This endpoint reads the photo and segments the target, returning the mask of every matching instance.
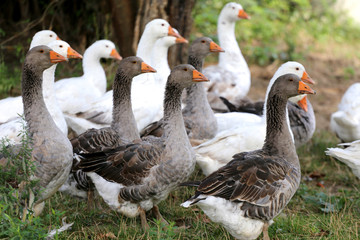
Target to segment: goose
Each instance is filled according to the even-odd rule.
[[[337,159],[344,163],[351,168],[354,174],[360,179],[360,140],[356,140],[356,141],[349,143],[343,143],[338,145],[343,147],[345,148],[328,148],[326,152],[325,150],[326,155],[328,155]]]
[[[355,83],[349,87],[343,96],[339,105],[338,106],[338,111],[331,115],[330,127],[332,131],[336,133],[337,137],[343,142],[351,142],[360,139],[360,99],[359,95],[360,91],[360,83]]]
[[[41,45],[46,45],[53,41],[57,40],[61,40],[54,31],[48,30],[41,30],[34,35],[30,44],[30,46],[29,50],[33,48],[34,47]]]
[[[43,88],[42,86],[44,100],[47,108],[49,112],[55,123],[62,132],[67,136],[68,130],[66,122],[62,112],[56,100],[54,88],[55,71],[58,64],[54,64],[43,72]],[[7,139],[11,140],[11,143],[20,143],[21,139],[21,135],[18,134],[23,130],[23,124],[22,120],[19,116],[10,121],[0,124],[0,138],[6,137]],[[55,40],[46,45],[67,59],[76,58],[82,58],[82,56],[73,49],[71,48],[69,44],[64,41],[60,40]],[[23,109],[17,113],[19,114],[23,114]],[[18,97],[22,102],[22,97]],[[21,108],[23,105],[21,102]]]
[[[161,93],[163,90],[160,82],[156,81],[154,74],[143,74],[138,76],[133,80],[132,91],[132,107],[139,131],[155,120],[161,110],[162,102]],[[110,125],[111,124],[112,118],[112,91],[108,91],[105,95],[92,101],[83,107],[82,110],[77,113],[78,118],[75,117],[67,118],[68,123],[77,134],[84,132],[88,127],[99,128]],[[151,58],[152,50],[157,51],[158,49],[155,50],[155,44],[158,39],[167,36],[173,36],[177,38],[183,38],[170,25],[168,22],[162,19],[155,19],[146,24],[144,31],[139,42],[136,56],[142,58],[144,62],[150,63],[152,66],[154,65]],[[163,61],[167,61],[167,55],[163,55]]]
[[[289,117],[291,129],[294,136],[295,144],[296,148],[297,148],[303,145],[311,139],[315,131],[316,127],[316,123],[315,114],[312,105],[305,94],[290,98],[287,106],[288,110]],[[226,99],[221,97],[221,99],[223,102],[231,112],[245,112],[261,116],[263,115],[264,101],[250,102],[252,101],[244,101],[240,105],[236,106]]]
[[[21,95],[17,97],[8,97],[4,99],[0,100],[0,110],[2,113],[0,116],[0,124],[2,124],[10,121],[14,119],[18,118],[19,114],[22,114],[23,108]],[[60,40],[56,33],[50,30],[43,30],[38,32],[34,35],[30,44],[30,49],[36,46],[41,45],[46,45],[53,41],[58,40]]]
[[[189,138],[193,141],[196,139],[209,139],[215,136],[217,129],[217,122],[213,112],[207,100],[206,94],[202,82],[191,86],[186,89],[187,94],[186,97],[186,105],[182,112]],[[195,67],[201,73],[204,59],[210,52],[220,52],[225,51],[208,37],[201,37],[194,40],[189,49],[188,63]],[[140,135],[143,136],[153,135],[159,137],[163,134],[163,120],[159,120],[158,122],[154,122],[143,129]]]
[[[263,238],[269,240],[268,228],[274,218],[282,211],[292,198],[299,186],[301,177],[300,165],[299,161],[288,124],[286,107],[288,98],[300,94],[314,94],[313,90],[309,87],[295,74],[285,74],[276,79],[269,92],[267,100],[267,118],[266,139],[261,149],[248,152],[242,152],[235,154],[230,162],[199,182],[195,183],[184,183],[183,185],[197,186],[195,195],[180,205],[187,208],[192,205],[198,205],[212,221],[219,223],[225,227],[235,239],[256,239],[263,232]]]
[[[214,138],[202,143],[194,148],[197,155],[197,162],[203,172],[206,176],[226,164],[233,155],[240,151],[251,151],[260,148],[264,142],[266,134],[266,108],[264,108],[264,113],[262,117],[256,115],[247,113],[219,113],[215,114],[218,118],[218,128],[220,129]],[[289,61],[280,66],[270,81],[267,90],[265,98],[265,103],[271,87],[279,76],[290,73],[295,74],[304,81],[308,83],[314,83],[313,81],[306,72],[304,66],[297,62]],[[230,116],[238,115],[232,118],[225,118],[230,114]],[[225,125],[229,128],[224,129]],[[225,149],[227,151],[221,151]]]
[[[88,154],[79,154],[80,161],[79,168],[86,172],[94,183],[96,188],[100,195],[111,208],[129,217],[134,217],[140,215],[142,226],[145,230],[149,227],[146,220],[146,211],[152,209],[157,218],[165,222],[158,209],[157,204],[166,198],[170,192],[176,188],[179,184],[190,176],[195,166],[195,155],[192,149],[186,133],[181,111],[181,98],[182,90],[195,82],[208,81],[204,76],[190,65],[184,64],[173,68],[167,82],[166,86],[164,102],[164,120],[166,123],[164,133],[161,138],[150,137],[146,139],[122,146],[104,153]]]
[[[40,215],[45,205],[44,201],[52,196],[65,181],[69,174],[72,162],[72,155],[73,153],[70,141],[67,138],[56,125],[47,109],[43,96],[42,88],[43,80],[43,71],[58,62],[66,61],[66,58],[55,52],[45,45],[41,45],[33,48],[27,53],[23,67],[22,78],[22,93],[25,119],[27,123],[27,129],[31,142],[30,146],[32,149],[30,160],[35,164],[36,169],[33,178],[35,180],[39,180],[37,183],[38,192],[36,194],[36,200],[32,206],[35,216]]]
[[[121,60],[121,55],[116,51],[114,43],[108,40],[98,40],[89,47],[88,47],[84,53],[83,62],[83,69],[84,73],[82,76],[58,80],[55,84],[56,97],[61,109],[65,113],[75,113],[90,101],[95,98],[100,97],[106,92],[106,85],[107,85],[105,72],[100,63],[100,58],[111,58]]]
[[[221,109],[225,107],[219,99],[218,97],[222,96],[232,101],[245,97],[250,89],[251,80],[250,71],[236,40],[235,33],[235,24],[238,19],[251,19],[240,4],[232,2],[230,2],[223,7],[218,18],[217,31],[220,45],[225,51],[224,53],[220,53],[218,65],[215,65],[204,68],[203,72],[212,82],[204,85],[208,93],[208,99],[210,104],[213,109]]]
[[[92,184],[83,171],[77,169],[78,162],[76,160],[76,154],[101,152],[108,148],[115,148],[131,142],[140,138],[135,119],[131,109],[131,86],[133,77],[134,77],[142,73],[153,72],[157,72],[155,70],[144,62],[138,57],[128,57],[120,61],[118,69],[114,79],[113,90],[113,104],[114,102],[113,120],[111,126],[109,127],[98,129],[90,129],[71,140],[74,154],[74,162],[72,171],[67,182],[58,190],[81,198],[89,197],[88,201],[90,205],[92,201],[92,193],[85,193],[84,191],[92,191]]]

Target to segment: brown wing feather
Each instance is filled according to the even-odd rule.
[[[163,142],[159,141],[157,142],[153,142],[141,141],[143,142],[120,146],[117,149],[102,153],[90,154],[81,154],[81,162],[78,168],[82,168],[86,172],[95,172],[107,180],[116,182],[128,186],[135,184],[140,184],[144,178],[148,175],[152,167],[159,163],[161,154],[163,149]]]
[[[281,181],[286,179],[288,173],[293,170],[293,167],[283,159],[266,156],[260,151],[253,152],[234,155],[234,159],[226,165],[204,179],[197,189],[197,195],[203,194],[221,197],[231,201],[244,201],[253,204],[263,206],[274,197],[281,186],[280,180]]]
[[[163,125],[164,123],[163,119],[159,119],[161,120],[151,123],[147,126],[140,132],[140,136],[142,137],[152,135],[152,136],[161,137],[164,131]]]
[[[107,128],[97,129],[92,128],[75,138],[71,139],[71,145],[72,143],[74,153],[91,153],[104,151],[107,147],[114,148],[129,143],[119,137],[111,128]]]

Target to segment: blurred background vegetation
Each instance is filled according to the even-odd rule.
[[[59,35],[61,39],[67,41],[73,48],[81,53],[96,40],[105,38],[114,41],[120,50],[120,54],[124,57],[134,54],[135,49],[131,47],[133,40],[136,44],[137,40],[132,31],[122,32],[132,26],[136,27],[136,20],[146,4],[156,4],[158,13],[148,16],[145,20],[157,17],[164,17],[186,37],[192,40],[200,36],[208,36],[217,41],[216,25],[218,15],[224,5],[229,0],[188,0],[184,1],[174,0],[153,0],[149,1],[139,0],[76,1],[68,0],[32,0],[28,1],[20,0],[5,0],[0,3],[0,61],[0,97],[20,95],[20,86],[21,64],[29,46],[32,36],[38,31],[44,29],[52,29]],[[350,45],[355,44],[360,37],[360,28],[349,18],[333,7],[335,0],[319,0],[315,1],[307,0],[242,0],[237,2],[241,3],[247,13],[252,16],[251,20],[240,20],[236,26],[236,36],[243,53],[248,63],[263,66],[269,65],[275,61],[301,60],[316,47],[329,46],[333,43],[339,42]],[[179,6],[179,1],[192,6],[192,17],[187,22],[191,27],[180,26],[172,14],[170,6]],[[56,79],[83,74],[80,61],[71,61],[67,64],[60,64]],[[113,69],[114,63],[109,60],[102,60],[107,68]],[[110,88],[113,71],[107,71]],[[216,56],[211,56],[207,62],[216,62]],[[162,6],[167,14],[161,15],[159,10]],[[350,67],[347,74],[353,74]],[[182,51],[180,55],[186,55],[186,51]],[[140,34],[145,22],[140,28]],[[350,53],[359,56],[357,52]],[[177,54],[172,50],[171,55]],[[170,61],[172,65],[177,61]]]

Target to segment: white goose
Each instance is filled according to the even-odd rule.
[[[349,142],[354,141],[360,139],[360,83],[355,83],[350,86],[343,96],[341,101],[338,107],[338,111],[331,115],[331,119],[330,126],[332,131],[335,132],[338,137],[344,142]]]
[[[155,120],[155,118],[161,114],[162,110],[162,103],[161,92],[163,92],[164,84],[156,80],[152,74],[147,73],[138,76],[134,78],[132,88],[132,106],[139,131]],[[67,122],[76,133],[80,134],[89,128],[99,128],[110,125],[112,118],[112,96],[113,94],[111,90],[101,97],[92,101],[83,108],[78,115],[78,117],[67,117]],[[158,65],[158,62],[153,64],[151,57],[153,48],[156,51],[162,51],[158,53],[162,59],[165,59],[167,64],[167,54],[163,57],[161,53],[164,49],[155,49],[155,44],[158,39],[167,36],[171,36],[184,39],[170,26],[168,22],[162,19],[155,19],[148,23],[145,28],[138,45],[137,56],[148,62],[152,65]]]
[[[53,64],[50,68],[46,69],[43,73],[43,85],[42,90],[45,103],[48,110],[55,123],[63,133],[67,136],[68,130],[66,122],[63,114],[57,102],[54,88],[55,72],[57,64]],[[21,140],[21,136],[19,134],[23,128],[20,116],[0,125],[0,138],[5,137],[9,139],[14,143],[19,143]],[[49,47],[67,59],[72,58],[82,58],[81,55],[71,48],[69,44],[61,40],[56,40],[49,43],[48,46]],[[23,110],[18,113],[23,115]],[[22,101],[22,97],[18,97],[21,101]],[[21,102],[21,107],[24,105]]]
[[[0,112],[2,113],[0,116],[0,124],[8,122],[16,118],[18,118],[18,114],[22,114],[23,112],[23,107],[21,95],[17,97],[9,97],[1,100],[0,103]],[[30,48],[28,49],[31,49],[36,46],[42,45],[46,45],[53,41],[58,40],[60,40],[56,33],[50,30],[43,30],[38,32],[34,35],[30,44]]]
[[[218,97],[222,96],[233,102],[237,98],[242,98],[247,95],[250,88],[251,80],[250,71],[236,40],[235,33],[235,24],[238,19],[249,19],[249,17],[240,4],[232,2],[224,6],[218,18],[217,30],[220,46],[226,51],[219,54],[219,61],[218,65],[206,67],[203,72],[211,81],[210,83],[206,83],[205,86],[208,92],[208,99],[212,108],[225,108],[225,106]]]
[[[338,145],[343,146],[347,148],[328,148],[325,152],[326,154],[335,158],[339,160],[344,163],[351,168],[354,174],[360,179],[360,140],[358,140],[353,142],[340,144]]]
[[[264,143],[266,132],[266,108],[264,108],[264,115],[260,117],[253,114],[245,113],[230,113],[232,115],[238,114],[236,118],[236,122],[232,122],[232,124],[226,124],[228,128],[220,132],[212,139],[206,142],[205,142],[194,148],[197,155],[197,162],[205,175],[208,175],[227,163],[236,152],[251,151],[260,148]],[[275,73],[273,77],[270,81],[267,90],[265,101],[266,102],[268,94],[273,84],[278,77],[290,73],[295,74],[308,83],[313,83],[306,72],[304,66],[296,62],[287,62],[281,66]],[[218,128],[226,125],[218,124]],[[217,114],[218,117],[221,114]]]
[[[84,74],[80,77],[76,77],[59,80],[55,83],[56,97],[61,108],[64,113],[77,113],[85,105],[95,98],[100,97],[106,92],[106,86],[107,84],[105,72],[100,62],[100,58],[112,58],[121,60],[121,57],[116,50],[114,43],[108,40],[99,40],[94,43],[89,47],[88,47],[84,53],[83,64],[83,68]]]

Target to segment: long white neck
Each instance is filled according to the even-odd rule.
[[[217,28],[220,45],[225,51],[224,53],[220,53],[219,58],[219,66],[223,67],[232,65],[236,69],[248,69],[245,71],[249,72],[248,66],[243,56],[236,40],[235,33],[235,22],[227,19],[225,14],[221,13],[218,19],[218,24]]]
[[[101,57],[97,52],[95,48],[89,47],[85,52],[83,56],[83,69],[84,73],[83,77],[86,79],[91,79],[92,84],[103,93],[107,92],[106,91],[106,87],[107,83],[106,76],[105,72],[100,62]]]
[[[157,39],[156,37],[152,35],[149,29],[145,29],[145,30],[140,39],[137,50],[136,56],[142,58],[144,62],[149,63],[151,63],[151,53]]]
[[[170,73],[170,68],[168,62],[168,50],[170,46],[166,44],[165,44],[161,41],[162,39],[157,40],[156,42],[152,52],[150,65],[154,68],[156,69],[155,77],[156,81],[160,83],[161,84],[161,88],[165,91],[165,87],[167,79]]]
[[[58,64],[54,64],[54,65],[47,69],[43,72],[43,88],[42,90],[45,103],[48,110],[55,123],[64,134],[67,135],[68,131],[68,130],[64,116],[58,104],[56,97],[56,93],[54,88],[55,72],[57,65]]]

